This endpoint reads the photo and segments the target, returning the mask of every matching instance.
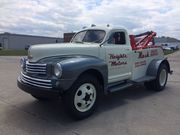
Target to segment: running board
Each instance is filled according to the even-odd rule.
[[[117,82],[109,85],[108,88],[108,92],[113,92],[122,90],[129,87],[133,85],[134,84],[127,81],[123,81],[121,82]]]
[[[157,77],[151,76],[145,76],[143,77],[142,77],[132,81],[133,80],[127,80],[113,83],[108,85],[108,92],[113,92],[122,90],[131,86],[135,84],[138,85],[136,84],[140,84],[140,85],[145,82],[150,81],[155,79]]]
[[[135,83],[141,83],[149,81],[156,79],[156,77],[152,76],[146,76],[139,78],[135,80],[132,81]]]

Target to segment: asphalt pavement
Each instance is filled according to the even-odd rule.
[[[20,71],[19,61],[20,57],[6,57],[0,56],[0,135],[179,135],[180,133],[180,62],[180,51],[168,56],[171,66],[174,71],[173,75],[169,76],[168,82],[165,90],[160,92],[154,92],[146,90],[144,87],[138,86],[134,86],[125,90],[106,96],[95,113],[87,119],[79,121],[75,121],[70,118],[63,109],[61,100],[46,102],[39,102],[28,94],[17,88],[16,81],[18,75]]]

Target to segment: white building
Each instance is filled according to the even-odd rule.
[[[63,42],[63,39],[62,38],[50,37],[37,36],[27,35],[17,34],[7,33],[3,33],[1,34],[0,35],[0,47],[4,48],[2,49],[20,50],[24,50],[24,49],[29,47],[30,45],[39,44],[54,43],[58,43]]]

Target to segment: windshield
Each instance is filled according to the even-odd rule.
[[[84,30],[86,31],[82,31],[76,34],[72,40],[72,42],[80,43],[84,42],[97,43],[101,43],[103,40],[105,36],[105,31],[101,30]]]

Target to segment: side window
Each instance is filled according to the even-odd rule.
[[[125,33],[123,32],[114,32],[110,37],[108,43],[109,44],[123,45],[127,43],[126,42]]]

